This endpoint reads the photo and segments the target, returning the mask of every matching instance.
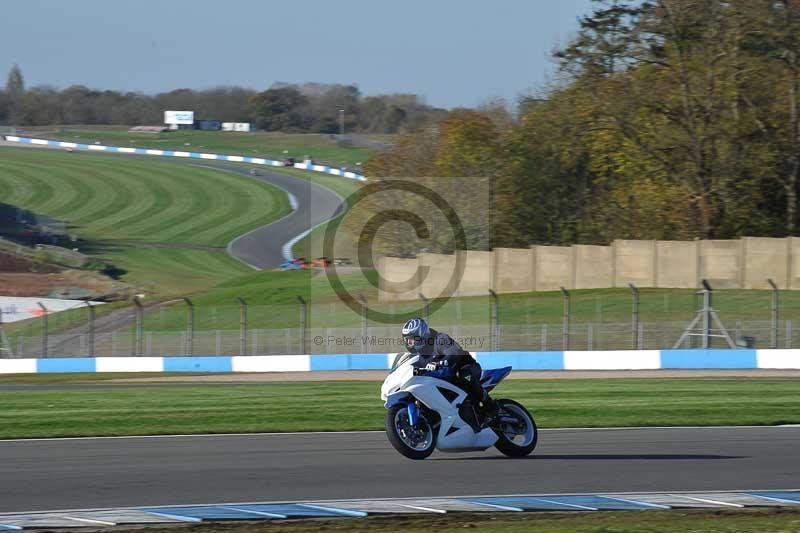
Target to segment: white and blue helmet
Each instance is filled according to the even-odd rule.
[[[403,343],[410,353],[415,353],[419,352],[429,336],[430,329],[426,321],[421,318],[412,318],[403,325],[402,330]]]

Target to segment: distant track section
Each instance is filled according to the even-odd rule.
[[[88,144],[8,135],[4,137],[7,142],[37,145],[76,150],[157,156],[200,159],[204,160],[246,163],[257,165],[281,167],[285,166],[282,161],[254,157],[194,152],[126,147],[109,146],[98,144]],[[356,173],[324,165],[301,163],[294,163],[294,168],[339,176],[360,181],[365,181],[365,176]]]
[[[276,268],[283,262],[292,258],[292,247],[313,228],[325,223],[341,214],[346,206],[344,199],[329,189],[298,178],[275,172],[265,171],[253,176],[245,169],[208,161],[202,164],[203,167],[234,173],[266,182],[285,191],[292,207],[292,212],[280,219],[241,235],[230,242],[227,247],[229,255],[256,269]]]

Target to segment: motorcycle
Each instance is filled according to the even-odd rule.
[[[381,389],[381,396],[387,410],[385,425],[388,440],[399,453],[410,459],[424,459],[431,455],[435,449],[445,452],[483,451],[493,446],[508,457],[524,457],[531,453],[538,443],[538,430],[533,417],[521,404],[509,399],[494,400],[497,409],[493,416],[484,416],[473,404],[464,390],[449,382],[429,374],[420,363],[420,356],[408,353],[400,353],[395,359]],[[483,371],[480,380],[482,387],[489,393],[512,371],[511,366],[497,369]]]

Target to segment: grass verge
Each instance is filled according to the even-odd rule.
[[[608,512],[582,513],[457,513],[442,515],[420,515],[381,517],[328,519],[234,523],[223,523],[177,526],[177,530],[195,533],[251,533],[268,532],[272,533],[365,531],[423,533],[434,531],[441,533],[452,533],[465,531],[515,533],[535,531],[541,533],[672,533],[679,531],[705,533],[782,532],[800,531],[800,511],[789,509],[747,509],[742,510],[684,511]],[[176,532],[176,526],[148,527],[148,533]],[[116,528],[118,532],[140,530]]]
[[[38,390],[0,389],[0,438],[263,432],[376,430],[383,429],[384,408],[379,400],[379,382],[303,382],[297,383],[179,385],[143,385],[93,388],[89,387]],[[784,378],[747,379],[708,379],[517,380],[504,382],[494,397],[511,397],[530,408],[542,428],[562,427],[771,425],[800,422],[800,398],[797,394],[797,380]],[[4,377],[3,382],[11,382],[15,377]]]
[[[253,271],[225,254],[225,247],[231,239],[249,230],[266,224],[290,212],[288,200],[281,190],[265,183],[228,173],[167,162],[126,159],[104,155],[4,147],[0,152],[0,195],[6,203],[65,221],[70,235],[76,235],[82,252],[112,263],[125,271],[122,280],[151,286],[161,295],[185,294],[210,287],[224,280]]]

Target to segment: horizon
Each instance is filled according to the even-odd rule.
[[[79,84],[93,89],[156,94],[184,88],[196,90],[234,86],[262,91],[279,82],[294,84],[311,83],[356,85],[363,95],[414,93],[431,106],[450,108],[475,106],[499,98],[512,102],[543,87],[556,71],[550,52],[577,31],[579,17],[588,13],[592,0],[567,0],[556,3],[516,3],[507,1],[489,6],[476,0],[442,2],[431,5],[420,0],[411,0],[400,9],[355,3],[350,10],[318,0],[303,0],[300,5],[271,5],[253,0],[238,0],[231,9],[218,10],[213,0],[176,0],[160,7],[156,18],[147,7],[88,0],[77,5],[54,4],[43,0],[31,0],[5,7],[6,15],[0,22],[0,31],[9,43],[25,43],[15,49],[8,47],[0,54],[0,71],[7,72],[15,63],[20,66],[28,88],[46,86],[60,89]],[[36,20],[36,24],[19,24],[20,20]],[[263,54],[263,49],[281,52]]]

